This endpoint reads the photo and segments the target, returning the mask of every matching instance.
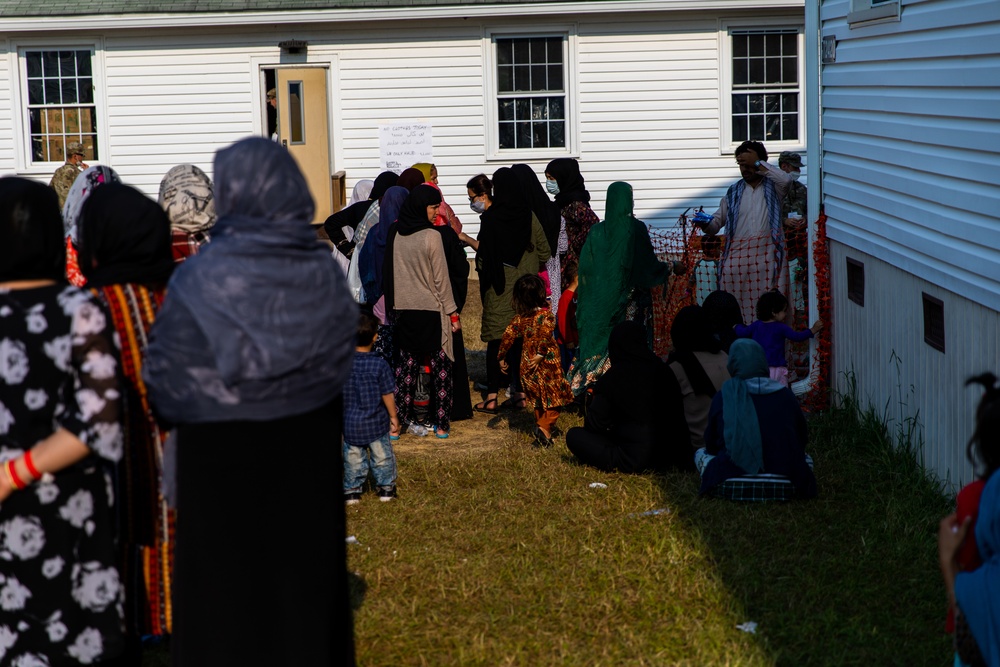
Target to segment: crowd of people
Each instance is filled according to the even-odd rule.
[[[805,417],[791,389],[786,341],[807,340],[823,326],[792,322],[788,293],[791,261],[806,261],[791,239],[802,230],[805,192],[795,188],[799,156],[783,153],[779,169],[769,164],[764,146],[747,141],[734,152],[742,175],[703,226],[698,267],[656,252],[646,226],[635,217],[633,188],[622,181],[608,187],[603,220],[594,210],[577,160],[556,158],[540,176],[524,163],[471,177],[466,185],[470,209],[481,219],[476,238],[469,236],[439,187],[437,166],[425,163],[358,182],[348,205],[324,221],[329,246],[317,240],[309,187],[291,156],[274,142],[252,137],[216,153],[213,182],[195,165],[179,165],[165,174],[155,203],[105,166],[68,165],[78,172],[65,194],[23,178],[0,178],[0,583],[0,661],[4,664],[140,664],[143,637],[170,635],[174,665],[354,664],[344,538],[344,504],[360,504],[370,474],[379,502],[397,499],[397,468],[392,443],[407,433],[447,440],[452,422],[506,410],[534,410],[533,445],[553,446],[561,410],[582,410],[584,423],[565,432],[566,447],[583,465],[628,473],[681,469],[700,473],[702,494],[742,500],[810,498],[817,494]],[[960,497],[959,513],[941,524],[941,562],[950,593],[988,662],[998,658],[994,622],[982,622],[982,591],[996,585],[993,513],[978,511],[978,553],[956,555],[980,503],[996,495],[988,482]],[[466,248],[474,250],[487,360],[481,400],[473,405],[461,322],[471,275]],[[690,301],[670,322],[671,353],[662,358],[653,352],[654,301],[671,280],[687,282]],[[989,383],[974,447],[990,473],[996,468],[996,387]],[[295,568],[278,566],[294,553]]]

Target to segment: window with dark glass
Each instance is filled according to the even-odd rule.
[[[800,96],[798,34],[796,29],[768,30],[748,30],[731,30],[732,50],[732,141],[799,141]]]
[[[26,74],[31,160],[35,162],[58,162],[66,159],[65,148],[68,143],[80,142],[84,145],[85,159],[98,159],[97,124],[91,50],[46,50],[42,51],[25,51],[23,55]]]
[[[500,149],[552,148],[566,146],[566,95],[564,49],[564,37],[533,37],[529,38],[495,38],[497,75],[498,135]]]

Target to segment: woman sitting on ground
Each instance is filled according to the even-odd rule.
[[[700,306],[692,305],[681,309],[676,316],[671,328],[671,339],[673,347],[667,362],[679,384],[693,450],[705,447],[704,434],[713,397],[730,377],[727,367],[728,358],[725,352],[720,351],[720,342],[712,336],[704,310]]]
[[[713,399],[705,435],[705,449],[696,453],[696,464],[702,476],[701,494],[709,494],[727,480],[761,473],[782,476],[790,482],[797,497],[812,498],[817,494],[815,477],[806,459],[805,449],[808,439],[806,420],[796,398],[790,389],[771,379],[763,347],[751,339],[738,339],[731,345],[727,367],[731,377]]]
[[[677,381],[666,365],[646,345],[646,329],[637,322],[626,321],[617,325],[612,332],[608,344],[612,367],[596,382],[586,414],[584,427],[571,428],[566,435],[567,448],[583,463],[604,470],[634,473],[671,467],[692,468],[691,448]]]

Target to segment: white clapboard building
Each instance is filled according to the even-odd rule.
[[[356,180],[375,177],[386,158],[380,132],[415,140],[411,149],[437,163],[445,196],[474,235],[479,220],[466,206],[465,182],[472,176],[518,162],[530,163],[540,175],[550,158],[578,157],[600,216],[608,184],[623,179],[635,187],[638,216],[654,225],[671,225],[688,206],[715,208],[727,185],[739,177],[732,151],[744,137],[763,139],[772,152],[805,149],[803,0],[610,0],[533,2],[524,0],[325,0],[0,0],[0,137],[0,172],[47,180],[63,160],[63,145],[83,135],[89,161],[112,165],[126,181],[154,196],[164,172],[178,163],[195,163],[210,172],[214,151],[244,136],[275,134],[298,157],[323,212],[338,204],[338,183],[349,193]],[[277,122],[268,116],[266,93],[273,88],[278,98]]]
[[[806,6],[810,96],[819,95],[821,112],[810,118],[811,202],[814,218],[821,200],[827,215],[831,250],[835,381],[843,391],[849,373],[856,379],[860,394],[905,427],[907,418],[918,418],[924,464],[952,486],[967,483],[974,474],[964,455],[981,389],[963,388],[965,378],[988,370],[1000,376],[1000,3],[992,0],[822,0]]]

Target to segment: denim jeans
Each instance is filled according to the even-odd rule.
[[[370,443],[359,445],[351,444],[345,441],[343,445],[344,473],[344,488],[345,494],[360,493],[368,475],[370,468],[378,489],[391,490],[395,485],[397,473],[395,458],[389,436],[387,432],[384,436]]]

